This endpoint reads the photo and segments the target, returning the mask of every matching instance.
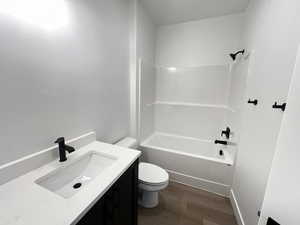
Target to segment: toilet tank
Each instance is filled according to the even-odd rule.
[[[138,147],[138,143],[136,139],[129,137],[127,137],[121,140],[114,144],[121,147],[129,148],[134,149],[136,149]]]

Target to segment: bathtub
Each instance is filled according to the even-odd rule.
[[[215,193],[224,196],[228,196],[232,185],[235,150],[235,147],[232,147],[216,145],[211,141],[202,140],[194,138],[173,135],[161,133],[155,133],[141,143],[139,148],[143,153],[142,160],[158,165],[164,168],[169,172],[171,180]]]

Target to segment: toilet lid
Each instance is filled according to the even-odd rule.
[[[163,169],[155,165],[147,163],[140,163],[139,166],[139,178],[140,182],[151,185],[159,185],[168,182],[169,178],[169,176],[167,172]]]

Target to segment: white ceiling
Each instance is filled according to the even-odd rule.
[[[242,12],[245,10],[248,5],[249,0],[141,0],[143,4],[149,12],[151,16],[154,20],[157,25],[166,25],[196,20],[212,17],[222,16],[224,15]]]

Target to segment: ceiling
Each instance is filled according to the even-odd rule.
[[[166,25],[196,20],[212,17],[216,17],[236,13],[243,12],[247,8],[249,0],[141,0],[143,4],[149,12],[154,21],[158,25]]]

